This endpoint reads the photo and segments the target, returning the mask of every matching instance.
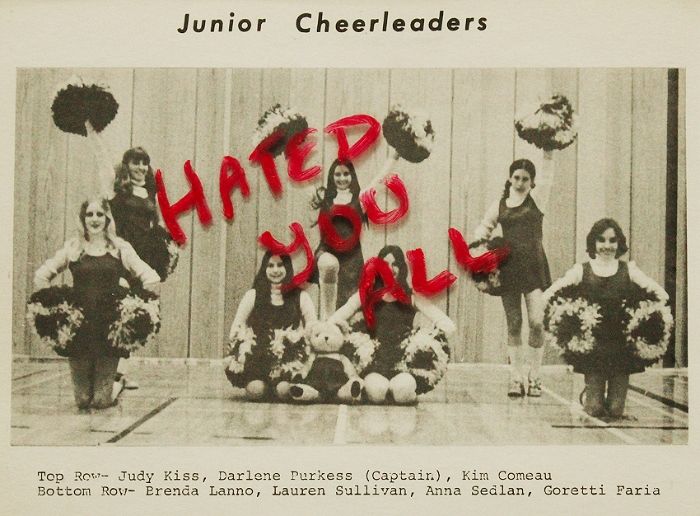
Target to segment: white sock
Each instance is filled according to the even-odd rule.
[[[544,346],[537,348],[529,347],[529,359],[528,361],[530,365],[530,378],[536,379],[540,377],[540,371],[543,359],[544,350]]]
[[[508,353],[508,357],[510,362],[511,378],[523,381],[524,376],[523,371],[524,354],[523,353],[523,345],[519,346],[507,346]]]

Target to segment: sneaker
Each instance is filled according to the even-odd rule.
[[[523,382],[516,379],[511,379],[509,384],[508,395],[510,397],[521,397],[525,395],[525,387]]]
[[[540,397],[542,393],[542,386],[540,378],[528,378],[528,396],[533,397]]]

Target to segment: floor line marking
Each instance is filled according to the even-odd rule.
[[[32,387],[46,383],[55,379],[60,378],[68,374],[65,370],[64,372],[58,373],[52,376],[21,386],[12,388],[12,392],[13,394],[23,390],[28,389]]]
[[[638,440],[628,435],[616,428],[612,428],[605,422],[586,413],[578,403],[572,402],[562,397],[548,388],[543,386],[542,390],[555,399],[564,405],[569,407],[570,410],[590,420],[598,427],[605,428],[605,430],[628,444],[641,444]]]
[[[12,379],[13,382],[38,374],[48,371],[47,369],[43,369],[36,371],[25,374],[20,376],[14,377]]]
[[[638,387],[634,385],[630,384],[628,389],[640,394],[656,401],[658,401],[670,407],[672,407],[687,413],[688,411],[688,406],[685,404],[676,401],[670,398],[665,397],[654,393],[654,392]]]
[[[333,444],[339,445],[342,444],[346,444],[346,437],[347,415],[347,405],[341,404],[338,407],[338,413],[335,430]]]
[[[635,393],[635,395],[629,397],[633,402],[637,404],[650,409],[664,416],[669,417],[669,416],[675,419],[677,417],[681,420],[686,423],[688,422],[688,415],[681,411],[677,411],[669,412],[661,408],[650,403],[646,402],[645,398]],[[674,409],[674,407],[670,407],[666,406],[671,409]]]
[[[108,444],[112,444],[117,442],[147,421],[155,416],[179,398],[175,397],[172,397],[143,416],[131,425],[105,442]]]

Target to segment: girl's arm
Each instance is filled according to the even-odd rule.
[[[630,279],[635,283],[646,290],[656,294],[660,301],[667,301],[669,297],[668,293],[659,284],[642,272],[635,262],[628,262],[628,268]]]
[[[97,133],[90,122],[86,121],[85,125],[89,141],[93,142],[93,150],[97,165],[99,178],[100,190],[99,195],[107,199],[114,197],[114,189],[115,173],[114,166],[110,157],[112,154],[105,140],[101,133]]]
[[[234,331],[237,327],[245,327],[248,319],[253,310],[256,296],[256,291],[253,288],[245,293],[240,302],[230,329],[229,338],[232,338]]]
[[[160,283],[161,278],[148,264],[141,259],[130,244],[123,240],[119,245],[120,256],[122,263],[126,269],[139,279],[145,289],[155,290]]]
[[[57,251],[55,255],[44,262],[36,271],[34,277],[34,286],[35,290],[49,287],[51,280],[68,267],[70,253],[73,248],[78,245],[76,240],[74,239],[65,243],[64,247]]]
[[[300,305],[304,326],[308,327],[309,325],[314,323],[317,321],[316,310],[312,300],[308,293],[303,290],[300,294]]]
[[[348,321],[361,307],[361,303],[359,293],[355,293],[349,298],[347,302],[328,318],[328,321],[338,325]]]
[[[393,149],[391,150],[392,154],[387,158],[380,172],[372,178],[370,182],[360,192],[360,196],[361,196],[372,188],[376,189],[380,182],[385,178],[391,173],[396,173],[391,170],[398,161],[399,157],[397,152]]]
[[[413,295],[413,303],[414,307],[433,322],[435,326],[444,332],[448,336],[456,332],[456,324],[443,312],[428,300],[420,296]]]
[[[537,174],[536,187],[530,190],[530,194],[540,211],[546,214],[551,195],[551,191],[553,183],[553,176],[552,171],[553,165],[551,161],[551,158],[545,157],[543,166],[540,169],[540,173]]]
[[[546,304],[553,294],[558,290],[564,287],[581,283],[583,276],[583,268],[581,264],[577,263],[560,278],[554,281],[550,287],[543,292],[543,299]]]
[[[481,222],[474,231],[473,240],[488,239],[498,223],[499,207],[501,201],[495,201],[487,210]]]

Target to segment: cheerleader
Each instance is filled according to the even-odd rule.
[[[115,166],[110,165],[113,152],[109,149],[101,133],[96,133],[89,121],[85,125],[88,136],[93,143],[100,174],[101,195],[109,200],[117,235],[129,242],[142,260],[155,270],[164,282],[172,268],[168,246],[173,242],[166,230],[159,223],[156,201],[156,183],[148,152],[142,147],[133,147],[124,152],[121,161]]]
[[[317,320],[315,307],[309,295],[303,290],[296,288],[288,292],[282,290],[282,285],[289,282],[294,275],[291,258],[287,255],[275,255],[268,251],[264,255],[252,286],[244,295],[238,307],[228,338],[232,339],[238,330],[246,327],[252,329],[256,339],[256,343],[253,351],[246,361],[246,371],[250,378],[246,386],[247,397],[252,400],[262,399],[268,393],[269,375],[272,365],[272,355],[268,352],[272,334],[275,329],[282,329],[306,327]],[[279,393],[282,398],[285,393]],[[227,375],[231,374],[227,368]]]
[[[508,336],[508,355],[511,366],[511,371],[508,396],[517,397],[525,395],[539,397],[542,389],[540,374],[543,352],[543,308],[542,293],[551,283],[550,271],[542,242],[543,210],[549,196],[549,183],[539,190],[538,205],[533,198],[536,173],[535,165],[527,159],[517,159],[511,165],[502,197],[490,207],[474,234],[477,240],[488,239],[497,225],[501,225],[503,236],[510,250],[508,260],[500,265],[502,292],[502,302],[506,317]],[[523,296],[526,303],[529,328],[528,342],[530,351],[529,372],[524,369],[525,359],[521,339],[522,318],[521,301]],[[527,377],[527,393],[525,385]]]
[[[623,417],[630,374],[644,371],[644,363],[626,351],[626,340],[621,322],[624,318],[623,301],[631,296],[634,284],[652,292],[662,302],[668,301],[668,295],[661,286],[645,275],[634,263],[618,260],[628,249],[625,236],[617,221],[605,217],[594,224],[586,237],[586,251],[591,259],[587,262],[576,264],[546,290],[543,296],[546,302],[561,288],[571,285],[580,285],[579,292],[585,299],[600,306],[601,318],[597,347],[590,359],[580,359],[573,363],[575,371],[584,374],[586,384],[584,410],[593,416]]]
[[[107,337],[110,323],[114,318],[115,298],[120,286],[120,279],[129,274],[150,290],[157,290],[160,278],[154,270],[141,260],[130,244],[116,235],[108,201],[101,198],[84,202],[81,206],[79,216],[82,229],[78,237],[68,240],[62,248],[36,271],[34,278],[35,290],[49,287],[51,280],[68,267],[72,275],[74,292],[77,302],[83,312],[84,319],[73,340],[65,351],[68,356],[76,404],[80,409],[108,407],[114,405],[124,383],[114,381],[120,357],[129,354],[108,345]]]
[[[321,290],[321,298],[336,302],[334,306],[328,307],[321,303],[322,319],[325,313],[330,313],[343,305],[357,289],[360,272],[364,264],[364,260],[361,245],[359,240],[352,249],[344,252],[337,251],[329,246],[322,240],[315,253],[317,267],[311,282],[318,282]],[[366,217],[363,211],[360,199],[362,193],[354,166],[351,161],[336,159],[330,167],[326,187],[318,189],[311,203],[312,208],[323,213],[328,213],[334,205],[348,205],[366,222]],[[344,218],[338,217],[332,220],[333,227],[342,239],[350,237],[353,232],[352,224]],[[389,173],[389,167],[397,161],[399,155],[395,155],[371,182],[365,191],[374,187]],[[325,289],[333,289],[337,284],[337,292],[325,292]]]
[[[399,302],[392,296],[388,294],[375,306],[375,325],[369,332],[371,337],[379,342],[372,363],[365,371],[366,376],[364,386],[366,396],[371,402],[382,403],[390,393],[396,403],[413,403],[416,399],[416,381],[408,372],[397,373],[397,366],[403,358],[403,350],[401,343],[413,329],[415,316],[419,311],[448,336],[457,330],[451,319],[439,309],[423,297],[413,295],[407,281],[408,269],[403,252],[399,246],[389,245],[380,250],[378,257],[384,259],[391,268],[394,278],[411,299],[411,304],[407,305]],[[347,302],[330,317],[329,321],[340,325],[345,324],[362,308],[359,293],[355,293]]]
[[[131,244],[138,256],[159,274],[161,281],[165,280],[174,265],[170,263],[169,246],[175,245],[164,228],[160,226],[156,203],[156,186],[153,170],[150,164],[150,156],[143,147],[133,147],[125,152],[120,163],[114,167],[111,166],[110,152],[101,134],[96,132],[88,120],[85,125],[87,133],[94,145],[96,156],[100,164],[101,195],[108,199],[114,220],[116,234]],[[117,379],[124,378],[125,389],[138,389],[138,384],[133,380],[126,377],[126,364],[122,363]]]

